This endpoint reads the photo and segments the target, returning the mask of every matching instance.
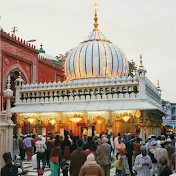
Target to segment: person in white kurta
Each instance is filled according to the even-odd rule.
[[[150,170],[152,167],[152,163],[151,159],[149,155],[147,155],[146,146],[142,146],[140,147],[141,153],[141,154],[136,157],[134,165],[134,169],[137,173],[137,176],[151,176],[151,172]]]

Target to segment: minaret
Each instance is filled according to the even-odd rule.
[[[10,100],[13,96],[13,92],[10,88],[11,86],[10,82],[11,80],[10,76],[8,76],[7,83],[7,88],[4,92],[4,97],[8,98],[7,99],[6,102],[6,109],[7,119],[9,123],[13,123],[11,119],[12,115],[11,110],[11,101]]]
[[[12,115],[11,110],[11,102],[10,100],[13,96],[13,92],[10,87],[11,87],[11,80],[10,76],[8,76],[7,81],[7,87],[5,91],[4,92],[4,97],[6,97],[6,116],[7,118],[3,120],[2,118],[2,123],[0,123],[0,130],[1,134],[0,141],[1,145],[0,162],[0,166],[1,168],[4,163],[4,162],[2,158],[2,154],[6,152],[12,151],[13,149],[13,129],[15,125],[11,119]]]
[[[140,77],[142,77],[140,76],[145,77],[145,73],[147,72],[143,65],[142,56],[140,53],[140,63],[139,67],[137,71],[138,72],[138,76]]]
[[[94,19],[94,30],[98,29],[98,21],[97,23],[98,19],[97,12],[98,6],[95,2],[94,7],[95,12]]]
[[[145,80],[145,75],[146,71],[143,65],[142,59],[142,55],[140,55],[140,63],[139,67],[137,71],[138,75],[139,89],[139,97],[141,98],[145,98],[146,97],[146,93]]]

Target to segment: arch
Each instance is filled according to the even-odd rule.
[[[18,70],[24,75],[25,79],[27,82],[28,84],[29,82],[29,80],[27,75],[24,69],[18,64],[13,64],[15,65],[10,66],[6,71],[4,75],[3,89],[5,90],[5,86],[6,84],[7,78],[10,73],[11,72],[16,69],[17,70]]]

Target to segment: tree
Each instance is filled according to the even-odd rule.
[[[136,73],[137,70],[137,66],[133,60],[127,62],[129,62],[129,75],[133,77]]]

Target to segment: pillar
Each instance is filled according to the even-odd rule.
[[[145,140],[146,134],[146,133],[143,127],[142,126],[139,137],[142,138],[142,142],[145,143],[146,139]]]
[[[88,136],[92,136],[92,126],[88,126]]]
[[[46,127],[42,127],[42,135],[46,135]]]
[[[32,134],[37,134],[37,130],[36,127],[34,127],[32,132],[34,133]],[[45,132],[45,134],[46,134],[46,133]]]
[[[54,127],[55,133],[59,132],[59,124],[57,123],[55,123]]]
[[[60,137],[61,135],[64,139],[64,128],[62,127],[60,127]]]
[[[17,133],[18,135],[22,134],[22,127],[20,125],[18,128],[18,132]]]

